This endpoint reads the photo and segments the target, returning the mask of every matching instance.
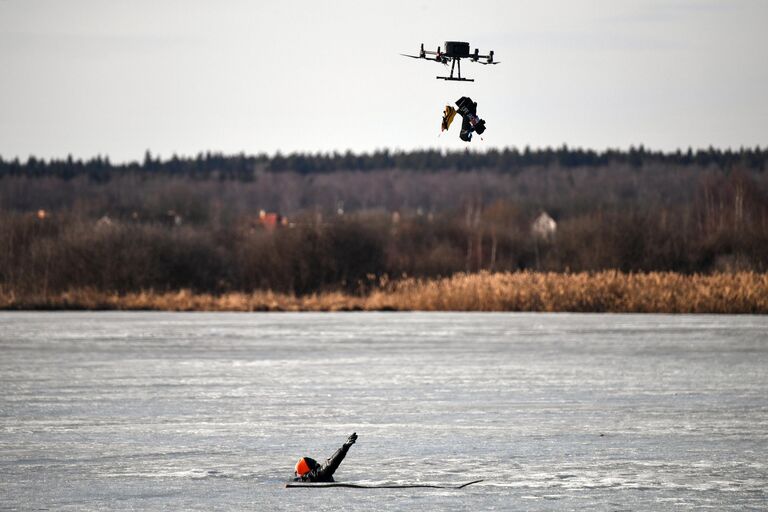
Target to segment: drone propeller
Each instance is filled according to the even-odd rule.
[[[417,59],[423,59],[428,61],[440,63],[447,66],[448,64],[448,59],[444,57],[432,58],[428,58],[424,57],[405,54],[400,53],[402,54],[399,55]]]
[[[495,65],[500,63],[500,61],[489,62],[475,61],[473,62],[477,62],[483,65]]]

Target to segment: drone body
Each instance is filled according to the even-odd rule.
[[[470,59],[471,62],[477,62],[484,65],[492,65],[500,63],[494,60],[494,53],[491,49],[487,55],[480,55],[479,50],[476,48],[473,53],[470,53],[470,44],[467,42],[453,41],[445,41],[445,51],[442,51],[439,45],[436,52],[428,51],[424,49],[424,43],[421,44],[419,55],[414,55],[400,54],[411,58],[430,60],[447,65],[451,60],[451,72],[449,77],[439,76],[435,78],[450,81],[469,81],[473,83],[474,79],[466,78],[461,78],[460,59],[465,58]],[[457,68],[457,76],[454,78],[454,69]]]

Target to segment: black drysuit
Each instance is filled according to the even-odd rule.
[[[309,472],[302,476],[298,476],[293,479],[294,481],[309,482],[334,482],[333,475],[345,457],[352,443],[346,443],[341,447],[335,453],[322,464],[319,464],[313,459],[306,457],[304,458],[311,468]]]

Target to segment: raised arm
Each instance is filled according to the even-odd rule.
[[[357,438],[357,434],[353,433],[341,447],[317,469],[316,474],[317,481],[320,481],[332,479],[332,476],[344,459],[349,449],[355,442]]]

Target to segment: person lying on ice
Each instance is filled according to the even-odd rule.
[[[357,433],[352,433],[345,443],[329,458],[322,464],[309,457],[303,457],[299,459],[295,466],[295,474],[294,481],[309,482],[334,482],[333,475],[344,459],[349,449],[355,442],[357,438]]]

